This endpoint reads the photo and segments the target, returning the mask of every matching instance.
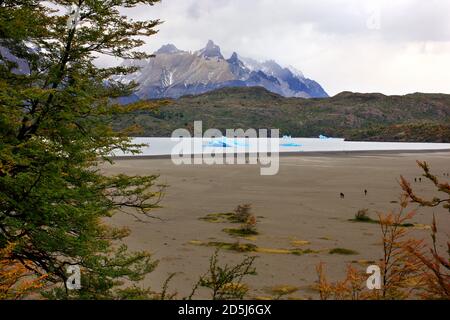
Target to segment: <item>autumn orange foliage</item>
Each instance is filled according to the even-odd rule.
[[[423,240],[414,239],[410,234],[411,230],[405,226],[415,214],[415,211],[405,212],[408,205],[408,198],[403,195],[400,204],[400,208],[398,212],[392,212],[388,214],[379,214],[379,221],[381,229],[383,250],[383,257],[380,264],[382,279],[381,298],[386,299],[404,299],[411,298],[415,292],[420,289],[420,279],[419,275],[422,267],[420,261],[405,248],[413,248],[419,252],[424,246]]]
[[[436,217],[434,214],[431,229],[432,245],[421,250],[417,248],[409,246],[405,246],[406,251],[418,259],[422,265],[424,270],[420,273],[420,279],[423,286],[423,291],[420,296],[425,299],[450,299],[450,242],[447,238],[446,248],[447,248],[446,257],[439,251],[438,238],[438,231]],[[424,172],[423,176],[433,183],[439,192],[444,194],[444,197],[435,197],[432,199],[426,199],[419,196],[414,192],[409,182],[402,176],[400,184],[404,192],[405,196],[409,198],[411,202],[416,203],[424,207],[436,207],[441,206],[450,212],[450,184],[447,182],[441,182],[436,175],[431,173],[429,165],[425,162],[417,161],[418,164]]]
[[[364,288],[365,275],[361,272],[356,269],[351,265],[348,265],[345,280],[332,283],[327,280],[324,268],[324,264],[320,263],[316,268],[318,279],[317,283],[315,287],[318,291],[320,295],[320,300],[327,300],[331,299],[338,300],[358,300],[362,299],[368,295],[363,292]]]
[[[0,300],[13,300],[22,299],[28,296],[35,291],[43,287],[46,276],[37,276],[30,268],[30,262],[21,262],[12,258],[11,254],[14,248],[14,244],[10,244],[0,250]]]

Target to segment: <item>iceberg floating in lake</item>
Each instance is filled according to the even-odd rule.
[[[319,139],[323,140],[327,140],[332,139],[332,138],[322,135],[319,135]]]
[[[227,148],[232,147],[221,141],[210,141],[205,144],[204,147],[221,148]]]
[[[280,146],[283,147],[300,147],[303,145],[294,142],[291,136],[283,136],[282,140],[280,140]]]
[[[229,148],[234,146],[239,147],[247,147],[250,145],[247,143],[245,143],[237,141],[237,139],[230,139],[226,137],[222,137],[219,139],[215,139],[211,141],[209,141],[203,146],[206,147],[216,147]]]
[[[412,143],[390,142],[360,142],[346,141],[341,138],[332,138],[324,140],[317,138],[292,138],[292,140],[288,139],[279,139],[279,145],[285,145],[280,147],[280,153],[295,153],[300,151],[304,153],[313,152],[354,152],[377,151],[394,151],[398,152],[425,151],[446,151],[450,150],[450,143]],[[137,155],[130,153],[125,153],[120,150],[114,150],[113,156],[122,156],[126,157],[141,156],[151,156],[172,155],[174,148],[180,148],[181,139],[177,139],[160,137],[149,138],[149,137],[132,138],[132,143],[138,145],[142,153]],[[239,153],[252,152],[251,148],[237,148],[221,139],[212,138],[208,139],[185,138],[183,140],[186,146],[186,152],[194,154],[194,144],[201,139],[200,146],[205,145],[226,152],[235,152]],[[259,139],[250,139],[248,142],[255,148],[258,147]],[[210,153],[210,148],[202,148],[204,153]],[[295,147],[293,144],[301,145],[301,148]]]

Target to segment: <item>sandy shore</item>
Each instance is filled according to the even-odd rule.
[[[386,153],[337,154],[281,157],[279,174],[274,176],[260,176],[259,166],[244,165],[214,166],[176,166],[168,159],[147,159],[119,160],[112,166],[105,166],[104,171],[109,174],[160,174],[159,182],[169,185],[162,203],[163,208],[153,213],[163,219],[143,223],[126,214],[117,214],[110,222],[115,225],[130,226],[132,233],[125,241],[132,250],[149,250],[160,263],[156,270],[142,284],[158,290],[169,274],[174,272],[178,273],[171,283],[171,289],[179,292],[179,297],[187,296],[200,275],[207,271],[209,258],[214,251],[213,247],[202,246],[197,244],[215,241],[234,243],[237,239],[221,231],[231,225],[227,223],[211,223],[198,219],[212,213],[231,212],[238,204],[251,203],[258,220],[259,235],[251,239],[241,239],[240,243],[252,243],[261,248],[280,253],[261,252],[249,254],[259,256],[255,264],[258,275],[246,279],[251,288],[250,297],[270,297],[272,287],[283,285],[295,286],[299,289],[290,298],[313,298],[317,295],[310,287],[316,279],[315,265],[325,261],[330,279],[339,279],[343,276],[347,263],[355,261],[363,267],[362,262],[381,259],[380,233],[377,224],[355,223],[349,221],[359,209],[367,208],[373,218],[377,213],[396,209],[401,191],[397,181],[401,174],[413,182],[413,186],[421,195],[428,196],[435,195],[433,186],[429,182],[414,183],[414,178],[420,176],[421,172],[415,163],[416,159],[429,161],[434,172],[444,179],[443,172],[450,172],[450,152],[384,154]],[[435,212],[440,226],[439,230],[447,239],[450,232],[450,219],[443,209],[420,209],[413,219],[414,223],[425,225],[431,222],[431,214]],[[245,254],[224,250],[221,254],[221,262],[231,264],[242,260]],[[327,252],[336,247],[357,251],[355,255],[332,255]],[[289,250],[294,248],[310,249],[316,252],[302,255],[285,254],[282,249]],[[418,237],[429,238],[429,231],[425,228],[417,228],[413,231]],[[346,199],[339,199],[342,191]],[[368,189],[368,195],[364,196],[364,189]]]

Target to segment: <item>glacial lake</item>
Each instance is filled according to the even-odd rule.
[[[120,151],[115,151],[114,156],[122,157],[145,156],[166,156],[171,155],[173,151],[186,154],[239,153],[252,153],[258,150],[264,152],[277,151],[281,153],[335,152],[394,151],[394,152],[423,151],[441,151],[450,150],[450,143],[410,143],[388,142],[361,142],[347,141],[337,138],[297,138],[259,139],[255,138],[247,139],[211,138],[185,138],[176,140],[171,138],[153,137],[149,138],[141,137],[132,139],[132,143],[145,146],[140,147],[141,153],[136,155],[126,154]]]

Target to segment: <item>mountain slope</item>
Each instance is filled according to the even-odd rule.
[[[125,103],[134,101],[138,99],[173,98],[178,98],[185,95],[195,95],[227,87],[247,87],[258,86],[263,87],[270,91],[286,97],[302,97],[307,98],[328,96],[321,86],[313,80],[305,78],[302,73],[290,68],[284,68],[273,61],[261,63],[252,60],[239,57],[237,53],[233,53],[229,59],[225,59],[219,47],[210,40],[204,48],[193,53],[180,50],[171,44],[166,45],[155,52],[155,57],[144,61],[134,62],[126,61],[125,65],[136,64],[141,68],[138,72],[117,79],[125,82],[134,81],[139,83],[139,88],[134,97],[121,100]]]
[[[414,94],[403,96],[385,96],[381,94],[364,94],[344,92],[331,98],[319,99],[285,98],[259,87],[249,88],[225,88],[196,96],[188,96],[175,100],[156,111],[137,112],[114,121],[116,128],[122,128],[136,123],[143,128],[142,136],[170,136],[173,130],[180,128],[191,128],[195,120],[203,120],[203,128],[216,128],[224,131],[228,128],[278,128],[284,134],[300,137],[316,137],[321,134],[332,136],[350,138],[356,140],[450,142],[449,128],[450,112],[450,95],[436,94]]]

